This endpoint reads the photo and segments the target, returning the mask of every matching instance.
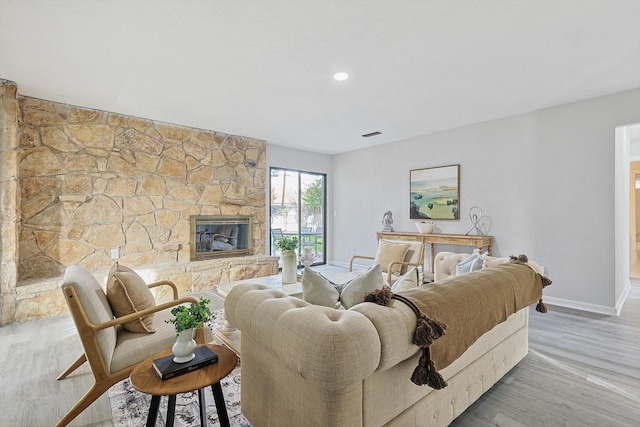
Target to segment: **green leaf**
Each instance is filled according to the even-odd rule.
[[[183,305],[177,306],[171,309],[172,318],[165,321],[174,325],[176,332],[176,336],[185,330],[193,328],[197,329],[202,327],[203,323],[207,323],[211,321],[213,317],[212,313],[208,305],[211,300],[201,297],[199,300],[199,304],[192,303],[188,306]]]

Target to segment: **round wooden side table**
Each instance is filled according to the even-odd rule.
[[[146,426],[151,427],[155,426],[161,396],[168,396],[167,420],[166,427],[172,427],[174,423],[176,395],[197,390],[199,399],[201,425],[206,427],[206,408],[204,394],[204,388],[211,386],[217,411],[221,426],[229,426],[229,420],[220,381],[232,371],[238,362],[236,354],[224,346],[208,344],[206,345],[218,355],[218,362],[188,373],[165,380],[161,379],[152,366],[153,360],[171,354],[171,350],[166,350],[147,359],[136,366],[130,376],[130,381],[133,387],[140,392],[152,395],[151,405],[149,411]]]

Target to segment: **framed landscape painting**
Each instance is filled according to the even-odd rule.
[[[411,170],[410,173],[410,219],[459,220],[460,191],[460,183],[459,179],[460,165],[445,166]]]

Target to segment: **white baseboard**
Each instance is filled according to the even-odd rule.
[[[558,298],[543,296],[543,300],[545,304],[558,306],[583,311],[612,316],[619,316],[622,308],[631,290],[632,286],[630,282],[625,287],[625,288],[616,302],[615,307],[606,306],[575,301]]]
[[[327,262],[327,264],[347,269],[348,271],[349,267],[349,262],[344,262],[332,260]],[[370,268],[371,268],[372,264],[367,265],[354,263],[353,266],[354,270],[366,270]]]
[[[544,296],[543,294],[543,300],[546,305],[557,306],[577,310],[612,316],[617,316],[619,315],[615,308],[613,307],[606,306],[559,298]]]
[[[622,308],[631,291],[632,287],[632,286],[631,282],[628,282],[625,287],[625,288],[616,302],[616,307],[615,305],[617,315],[619,316]]]

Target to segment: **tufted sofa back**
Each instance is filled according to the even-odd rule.
[[[435,256],[434,265],[434,281],[438,281],[457,276],[456,275],[456,266],[470,256],[472,254],[466,253],[440,252]],[[509,262],[510,258],[508,257],[498,257],[486,256],[483,263],[483,268],[494,267],[503,263]],[[536,262],[530,260],[527,264],[540,274],[545,276],[545,268]]]

